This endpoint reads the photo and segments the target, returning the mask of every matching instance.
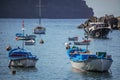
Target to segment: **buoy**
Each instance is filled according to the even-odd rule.
[[[12,49],[10,45],[6,47],[6,51],[8,51]]]
[[[18,36],[17,38],[16,36],[16,40],[19,40]]]
[[[41,39],[40,42],[42,44],[45,42]]]
[[[15,75],[16,74],[16,70],[12,70],[11,73],[11,74]]]
[[[66,46],[70,45],[66,42],[65,45]]]

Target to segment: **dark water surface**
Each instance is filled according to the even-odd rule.
[[[118,31],[116,30],[109,34],[109,39],[93,39],[91,38],[92,41],[89,47],[90,50],[95,53],[97,51],[107,51],[112,57],[114,61],[111,67],[111,71],[107,72],[108,73],[85,72],[81,72],[74,69],[72,69],[70,62],[69,64],[69,60],[67,57],[65,48],[64,43],[67,42],[67,38],[70,37],[75,36],[79,36],[80,41],[84,35],[83,36],[84,32],[82,29],[77,29],[76,27],[80,24],[84,22],[86,20],[80,19],[43,19],[42,21],[42,25],[46,27],[46,35],[38,36],[37,35],[36,44],[33,46],[25,46],[26,49],[30,50],[33,54],[38,56],[39,59],[37,63],[35,68],[15,68],[9,69],[8,66],[9,60],[8,56],[8,52],[5,49],[7,45],[11,45],[13,49],[14,48],[20,46],[22,42],[20,41],[16,41],[15,38],[15,34],[18,32],[22,32],[21,28],[22,26],[22,19],[0,19],[0,80],[118,80],[120,77],[120,59],[120,31]],[[24,19],[25,25],[25,33],[28,34],[32,34],[33,32],[33,28],[37,26],[35,25],[38,25],[38,20],[36,19]],[[39,42],[41,38],[46,42],[43,44],[39,44]],[[11,74],[12,69],[13,70],[16,70],[16,74],[15,75]]]

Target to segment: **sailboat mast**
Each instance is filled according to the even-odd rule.
[[[38,6],[39,12],[39,25],[41,25],[41,15],[42,17],[41,10],[41,6],[42,8],[41,4],[41,0],[39,0],[39,6],[38,4],[39,8]]]
[[[24,19],[22,22],[22,27],[23,35],[24,37],[24,29],[25,31],[24,26]],[[23,39],[22,48],[24,48],[24,41]]]

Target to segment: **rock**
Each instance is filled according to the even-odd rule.
[[[85,25],[85,24],[82,24],[77,27],[79,29],[87,27]]]
[[[84,28],[88,26],[89,24],[89,22],[97,22],[97,21],[99,22],[103,22],[108,25],[111,26],[112,29],[120,29],[120,16],[118,17],[114,17],[114,15],[107,15],[106,13],[106,15],[99,18],[98,18],[94,16],[93,16],[87,20],[86,20],[84,24],[82,24],[79,26],[77,27],[80,28]]]

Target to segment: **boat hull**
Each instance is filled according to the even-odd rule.
[[[35,67],[37,60],[38,59],[19,59],[17,60],[10,60],[9,66],[16,67]]]
[[[16,33],[16,40],[35,40],[36,36],[34,35],[28,35],[27,36],[27,33],[25,37],[22,33]]]
[[[109,28],[105,28],[101,29],[95,30],[90,33],[92,35],[90,36],[97,37],[107,37],[108,34],[110,30]]]
[[[85,31],[90,37],[97,38],[106,38],[109,33],[111,30],[110,28],[98,28],[100,29],[90,30],[91,31],[87,30]]]
[[[43,27],[39,26],[33,29],[35,30],[34,31],[33,30],[34,34],[45,34],[46,29]]]
[[[33,40],[27,40],[29,41],[25,41],[25,45],[34,45],[35,43],[35,41]]]
[[[45,34],[45,30],[44,29],[42,30],[34,30],[34,34]]]
[[[69,36],[68,41],[78,41],[78,37],[70,37]]]
[[[83,61],[79,61],[75,62],[71,60],[70,60],[72,67],[78,69],[79,70],[92,71],[104,72],[109,70],[111,65],[113,61],[112,60],[102,59],[90,59]]]
[[[74,42],[74,45],[90,45],[90,42]]]

